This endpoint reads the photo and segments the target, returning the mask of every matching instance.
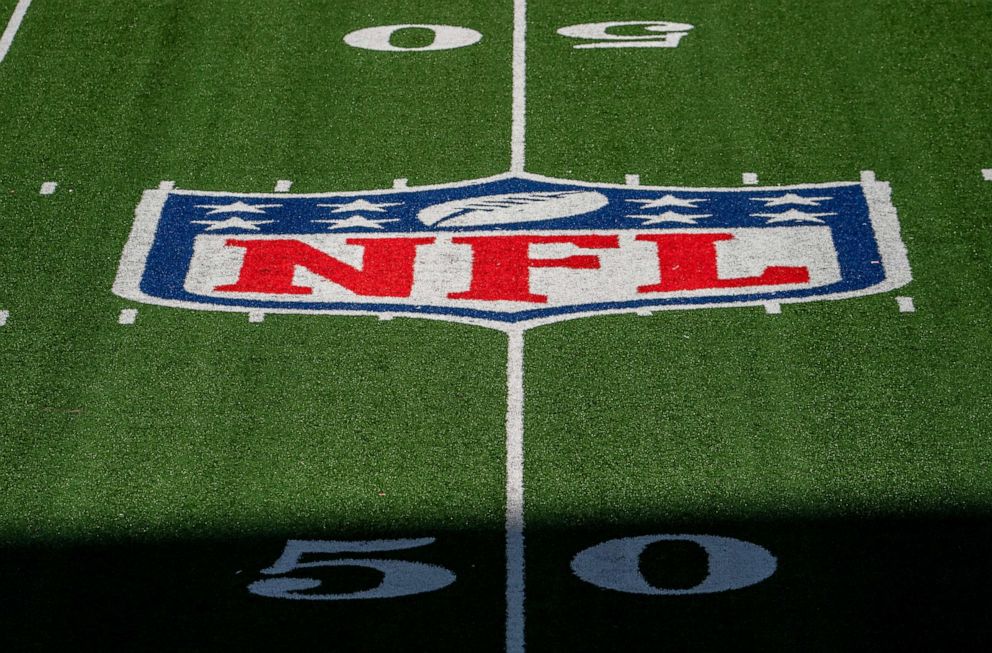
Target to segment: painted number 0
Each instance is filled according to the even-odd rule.
[[[481,32],[468,28],[448,25],[426,24],[400,24],[365,28],[346,34],[344,42],[353,47],[367,50],[393,52],[420,52],[456,49],[473,45],[483,38]],[[574,49],[613,48],[675,48],[693,25],[660,21],[616,21],[568,26],[557,30],[557,34],[570,38],[585,40],[590,42],[574,45]],[[396,33],[411,30],[430,31],[433,37],[429,44],[416,47],[397,46],[392,43],[392,38]],[[617,34],[614,30],[635,28],[647,34]]]
[[[605,589],[634,594],[675,596],[715,593],[744,588],[759,583],[774,574],[777,564],[775,557],[764,548],[745,541],[725,537],[698,535],[650,535],[610,540],[586,549],[575,556],[571,565],[574,574],[584,581]],[[685,589],[658,588],[650,584],[641,573],[640,562],[642,555],[650,545],[667,541],[691,542],[702,548],[708,557],[708,576],[695,587]]]
[[[761,582],[774,574],[777,564],[775,557],[761,546],[732,538],[700,535],[651,535],[610,540],[586,549],[576,555],[571,564],[572,571],[580,579],[600,588],[633,594],[674,596],[714,593],[744,588]],[[419,548],[434,543],[434,538],[351,541],[288,540],[283,552],[273,565],[260,573],[277,577],[256,581],[247,588],[253,594],[273,598],[319,601],[391,598],[437,591],[455,582],[456,574],[445,568],[424,563],[385,558],[325,557],[356,553],[363,554],[389,552]],[[708,575],[700,584],[688,589],[659,588],[650,584],[640,571],[640,558],[650,545],[665,541],[691,542],[702,548],[708,557]],[[379,571],[383,577],[376,587],[343,594],[304,593],[322,586],[319,579],[290,577],[285,575],[300,570],[329,567],[364,567]],[[323,559],[303,561],[307,555],[323,555]]]
[[[482,34],[474,30],[468,28],[446,25],[420,24],[403,24],[366,28],[349,33],[344,38],[345,43],[356,48],[379,51],[404,52],[415,51],[419,52],[428,51],[446,50],[470,46],[482,40]],[[431,43],[425,46],[417,47],[402,47],[391,44],[391,39],[395,33],[405,30],[426,30],[433,33],[433,39]]]

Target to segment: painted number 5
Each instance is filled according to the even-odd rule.
[[[575,45],[574,49],[613,48],[675,48],[693,26],[689,24],[655,21],[619,21],[576,25],[562,28],[556,32],[560,35],[592,42]],[[615,31],[624,28],[638,28],[649,34],[620,34]]]
[[[418,548],[434,543],[434,538],[355,541],[289,540],[282,554],[271,567],[264,569],[261,573],[281,577],[260,580],[247,587],[254,594],[274,598],[319,601],[390,598],[432,592],[452,584],[456,579],[455,574],[445,568],[424,563],[385,558],[327,558],[303,562],[304,555],[337,556],[348,553],[368,554]],[[320,587],[322,581],[312,578],[285,577],[285,575],[299,570],[331,567],[362,567],[377,570],[383,575],[379,585],[370,589],[341,594],[302,593]]]

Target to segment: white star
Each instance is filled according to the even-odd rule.
[[[206,215],[221,213],[246,212],[249,213],[265,213],[264,209],[271,208],[276,208],[282,206],[281,204],[262,204],[252,205],[241,201],[237,201],[230,204],[224,205],[197,205],[198,208],[212,209]]]
[[[774,224],[784,222],[798,222],[818,224],[825,224],[825,221],[818,219],[823,216],[827,216],[836,215],[836,213],[808,213],[794,209],[791,209],[782,213],[756,213],[751,215],[755,216],[768,218],[767,224]]]
[[[809,206],[819,206],[819,202],[830,200],[833,197],[809,197],[803,196],[793,193],[787,193],[779,197],[755,197],[749,198],[753,201],[765,202],[765,207],[779,206],[791,204]]]
[[[383,212],[387,209],[379,207],[389,207],[402,205],[402,203],[373,203],[363,199],[359,199],[346,204],[319,204],[316,206],[329,208],[338,207],[333,209],[332,213],[350,212],[357,211],[372,211]]]
[[[647,209],[660,208],[668,206],[675,206],[693,208],[697,208],[695,202],[705,202],[709,200],[702,198],[679,198],[669,194],[657,199],[639,199],[625,200],[628,202],[642,203],[644,205],[640,208]]]
[[[218,220],[214,221],[208,220],[196,220],[191,222],[194,224],[202,224],[209,225],[204,231],[211,231],[231,228],[235,228],[259,231],[261,229],[256,225],[267,224],[274,222],[273,220],[251,221],[245,220],[239,217],[232,217],[225,220]]]
[[[681,214],[671,211],[667,211],[659,215],[628,215],[624,217],[644,220],[643,225],[659,224],[665,222],[674,222],[692,225],[697,224],[697,220],[710,217],[713,214]]]
[[[313,220],[313,222],[322,223],[328,223],[331,225],[328,229],[353,228],[385,229],[382,224],[389,222],[395,222],[399,219],[373,220],[360,215],[355,215],[344,219],[332,220]]]

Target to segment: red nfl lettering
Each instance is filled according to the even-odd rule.
[[[297,267],[302,267],[335,283],[358,295],[385,297],[410,297],[413,283],[413,268],[417,246],[433,243],[435,238],[350,238],[345,243],[365,247],[361,271],[301,241],[285,239],[253,240],[229,239],[226,246],[246,248],[245,254],[237,283],[217,286],[216,291],[225,292],[312,295],[312,288],[292,284]]]
[[[457,237],[452,239],[452,243],[470,245],[473,250],[473,262],[471,284],[468,291],[448,294],[449,299],[502,300],[545,303],[549,300],[547,296],[530,292],[530,268],[600,269],[600,259],[592,255],[580,255],[557,259],[535,259],[530,257],[529,250],[531,244],[571,244],[584,249],[607,249],[620,247],[617,235],[541,236],[533,235],[502,236]]]
[[[808,267],[769,266],[760,276],[725,279],[718,278],[716,242],[733,240],[734,236],[728,233],[707,233],[697,234],[677,233],[673,234],[639,234],[635,240],[657,243],[660,277],[660,283],[641,286],[636,290],[640,293],[686,291],[691,290],[761,286],[807,283],[810,278]]]

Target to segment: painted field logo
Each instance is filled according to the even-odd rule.
[[[593,314],[834,299],[887,291],[908,283],[910,274],[888,185],[866,172],[860,181],[783,187],[669,188],[584,183],[520,173],[440,186],[311,195],[218,193],[171,189],[145,191],[113,290],[123,297],[149,303],[208,310],[349,314],[404,315],[477,323],[499,328],[526,326]]]

